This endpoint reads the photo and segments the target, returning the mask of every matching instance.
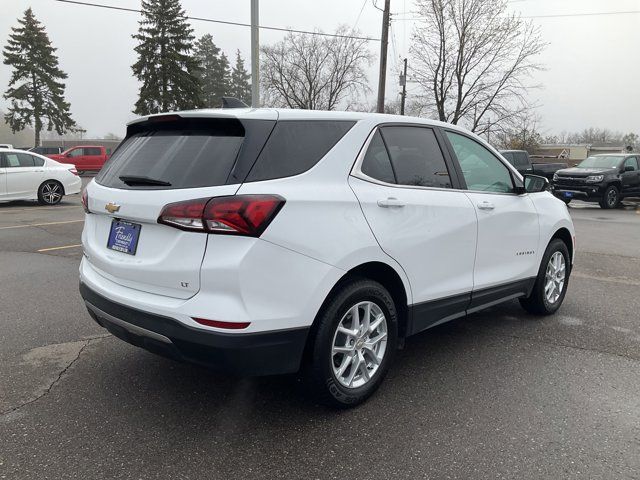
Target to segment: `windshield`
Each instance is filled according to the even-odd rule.
[[[593,157],[589,157],[576,166],[579,168],[614,168],[626,157],[622,156],[595,156]]]

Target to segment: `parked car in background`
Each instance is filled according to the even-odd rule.
[[[102,146],[84,146],[79,146],[73,147],[60,154],[48,155],[51,158],[59,162],[64,163],[71,164],[75,166],[80,174],[89,171],[99,171],[110,156],[107,152],[106,148]]]
[[[46,156],[53,155],[58,155],[62,153],[63,149],[62,147],[48,146],[41,146],[39,147],[33,147],[27,150],[30,152],[37,153],[37,154]]]
[[[557,171],[553,179],[553,193],[568,204],[572,199],[576,199],[592,202],[598,202],[603,209],[616,208],[625,197],[640,197],[640,155],[634,154],[602,154],[589,157],[575,167]]]
[[[13,145],[9,144],[0,144],[0,148],[3,149],[13,149]]]
[[[60,202],[64,195],[78,194],[81,189],[81,180],[77,173],[75,167],[59,163],[43,156],[29,152],[12,149],[2,149],[0,153],[0,201],[23,200],[37,200],[42,204],[54,205]]]
[[[497,152],[478,137],[458,127],[421,118],[348,112],[262,109],[199,110],[144,117],[128,125],[127,137],[109,162],[84,191],[83,204],[87,213],[82,237],[84,252],[80,268],[80,290],[92,318],[119,338],[152,351],[235,374],[264,375],[302,371],[310,390],[323,402],[340,407],[356,405],[372,394],[382,381],[402,339],[442,323],[517,297],[532,314],[548,315],[558,310],[566,293],[573,258],[574,228],[567,208],[547,190],[548,180],[537,176],[522,177]]]
[[[551,181],[555,172],[561,169],[567,168],[567,163],[532,163],[531,159],[527,151],[521,150],[501,150],[500,152],[505,159],[518,170],[519,173],[523,175],[528,174],[533,174],[545,177]]]

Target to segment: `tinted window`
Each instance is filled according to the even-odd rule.
[[[128,186],[118,177],[125,176],[139,176],[168,182],[172,185],[162,188],[191,188],[224,185],[244,140],[237,128],[230,132],[221,128],[214,130],[168,130],[140,132],[126,139],[113,155],[96,179],[102,185],[119,188],[141,188]]]
[[[30,155],[22,153],[5,153],[1,155],[4,157],[2,164],[3,166],[10,167],[34,167],[34,158]]]
[[[366,175],[372,178],[389,183],[396,183],[395,175],[392,169],[390,159],[387,151],[379,131],[376,131],[372,140],[370,143],[362,164],[361,171]]]
[[[494,155],[486,148],[471,138],[448,131],[446,133],[452,145],[462,170],[468,190],[509,193],[513,192],[513,182],[509,171],[505,165]]]
[[[501,152],[502,155],[510,164],[515,165],[514,155],[513,152]]]
[[[626,160],[624,165],[626,169],[627,166],[632,166],[637,172],[638,168],[638,165],[637,158],[635,157],[631,157]]]
[[[444,158],[434,133],[432,129],[420,127],[383,127],[381,131],[390,156],[392,165],[398,184],[430,187],[451,188],[451,182]]]
[[[31,157],[34,163],[34,167],[35,166],[39,167],[44,166],[44,159],[38,157],[32,156]]]
[[[528,167],[529,165],[528,157],[526,153],[524,152],[517,152],[514,157],[515,159],[515,164],[513,164],[517,167]]]
[[[101,150],[100,148],[92,147],[85,147],[84,150],[84,155],[91,156],[97,156],[101,155]]]
[[[84,153],[83,148],[77,148],[72,150],[71,150],[68,155],[69,155],[72,157],[78,157],[84,155]]]
[[[318,163],[337,142],[348,132],[355,122],[309,120],[311,121],[278,121],[264,148],[248,176],[247,181],[256,181],[287,177],[303,173]]]

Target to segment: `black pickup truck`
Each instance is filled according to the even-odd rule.
[[[634,154],[601,154],[587,158],[575,167],[557,171],[553,179],[553,191],[555,195],[563,200],[568,204],[572,199],[576,199],[594,202],[598,202],[603,209],[616,208],[624,197],[640,197],[640,155]]]
[[[567,168],[567,163],[532,163],[528,153],[523,150],[501,150],[500,152],[505,159],[517,169],[519,173],[523,175],[528,174],[533,174],[545,177],[551,181],[555,172],[559,170]]]

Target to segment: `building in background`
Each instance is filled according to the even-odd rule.
[[[614,153],[627,153],[626,147],[620,144],[601,143],[599,144],[543,144],[531,153],[531,157],[541,161],[542,164],[546,161],[552,162],[558,159],[564,160],[571,166],[573,166],[590,156],[599,154]]]

